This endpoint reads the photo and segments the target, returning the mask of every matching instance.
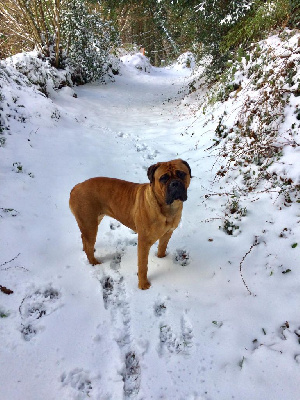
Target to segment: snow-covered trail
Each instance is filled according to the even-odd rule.
[[[180,99],[183,96],[178,93],[182,90],[189,73],[183,72],[163,70],[155,70],[150,74],[131,74],[125,73],[125,76],[117,77],[117,85],[110,84],[102,87],[99,91],[99,85],[85,85],[77,90],[80,100],[84,102],[86,108],[82,110],[90,125],[93,129],[97,126],[108,129],[122,136],[127,134],[133,141],[139,142],[144,139],[152,141],[155,140],[155,146],[152,145],[153,149],[148,151],[159,151],[160,146],[166,154],[174,152],[175,156],[178,151],[173,150],[173,141],[178,140],[178,134],[186,125],[186,121],[179,125],[179,118],[177,118],[174,109],[174,104],[167,106],[169,101],[177,97]],[[144,156],[151,158],[151,154],[137,145],[135,150],[145,152]]]
[[[298,391],[299,363],[295,357],[296,336],[291,329],[297,329],[297,300],[282,308],[283,297],[275,296],[282,284],[282,274],[270,280],[266,291],[266,279],[254,279],[261,270],[260,262],[272,249],[256,247],[243,265],[245,279],[257,297],[249,296],[239,273],[239,264],[253,242],[253,233],[258,233],[259,219],[270,221],[275,220],[267,209],[262,209],[251,227],[242,235],[235,238],[227,236],[219,229],[222,203],[216,195],[207,202],[204,197],[213,180],[212,166],[216,160],[203,150],[209,146],[210,137],[200,135],[195,139],[181,134],[194,121],[179,108],[180,93],[188,74],[184,71],[154,69],[151,74],[125,71],[115,82],[104,86],[95,84],[76,88],[77,98],[72,97],[69,89],[62,89],[51,104],[44,99],[34,109],[40,109],[40,116],[34,113],[25,127],[17,125],[4,151],[5,176],[5,192],[2,196],[3,207],[16,210],[19,214],[13,218],[6,215],[1,220],[5,239],[0,262],[16,259],[0,267],[0,284],[14,290],[14,295],[6,297],[2,312],[9,309],[9,317],[0,320],[1,350],[0,362],[2,395],[5,400],[55,400],[59,399],[132,400],[163,400],[294,399]],[[109,176],[139,182],[147,182],[147,169],[152,163],[180,157],[189,162],[193,176],[181,224],[174,233],[165,259],[157,259],[155,245],[149,255],[149,278],[152,284],[148,292],[137,289],[137,235],[115,221],[104,219],[99,230],[95,254],[103,263],[95,268],[89,265],[81,248],[80,232],[68,207],[69,192],[75,184],[94,176]],[[16,161],[22,164],[24,173],[17,173],[10,168]],[[291,284],[282,293],[287,298],[293,278],[286,275]],[[290,321],[290,329],[279,326],[285,321]],[[247,262],[253,267],[247,276]],[[195,129],[203,129],[199,122]],[[250,223],[246,216],[244,224]]]

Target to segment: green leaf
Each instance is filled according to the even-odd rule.
[[[296,248],[298,244],[299,243],[294,243],[294,245],[293,243],[291,247],[293,248]]]
[[[4,312],[0,312],[0,318],[6,318],[10,315],[9,314]]]

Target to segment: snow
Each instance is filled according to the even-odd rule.
[[[196,66],[196,62],[194,54],[191,52],[185,52],[178,57],[177,62],[172,65],[172,68],[179,69],[185,68],[189,68],[194,69]]]
[[[149,59],[141,53],[137,53],[132,55],[128,54],[120,58],[123,63],[129,68],[134,68],[140,71],[150,73],[151,69],[151,65]]]
[[[215,175],[221,163],[216,152],[210,150],[219,118],[226,107],[237,107],[232,100],[216,109],[207,109],[205,116],[198,113],[194,96],[186,100],[183,89],[192,79],[188,68],[150,68],[150,73],[133,69],[135,61],[130,59],[114,82],[105,85],[93,84],[50,92],[51,99],[44,96],[32,86],[15,83],[12,70],[2,88],[6,100],[3,104],[5,113],[11,108],[10,130],[4,133],[5,143],[0,149],[0,225],[1,233],[0,284],[14,292],[10,295],[0,292],[0,336],[1,340],[0,375],[1,397],[6,400],[31,399],[159,400],[295,399],[299,397],[300,359],[300,335],[299,204],[293,201],[287,208],[278,202],[278,189],[240,196],[247,215],[239,217],[237,235],[227,235],[221,227],[226,209],[232,207],[230,197],[222,195],[238,189],[240,176],[233,175],[217,181]],[[184,206],[182,221],[170,240],[167,258],[156,258],[156,244],[152,247],[149,257],[149,276],[152,286],[147,292],[137,289],[137,234],[106,217],[100,225],[95,255],[103,262],[98,267],[89,265],[83,252],[79,229],[68,207],[69,192],[74,185],[93,176],[108,176],[139,182],[147,182],[147,168],[154,163],[180,157],[190,164],[193,177]],[[277,171],[286,168],[287,176],[299,177],[299,147],[286,149],[281,159],[271,167]],[[294,114],[287,112],[286,119],[294,120]],[[227,119],[234,125],[234,116],[230,114]],[[248,96],[244,89],[238,96]]]

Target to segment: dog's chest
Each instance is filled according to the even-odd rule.
[[[165,218],[165,221],[164,226],[165,224],[165,228],[168,232],[168,230],[172,230],[176,229],[180,221],[181,217],[181,212],[177,212],[177,213],[169,215],[168,214]]]

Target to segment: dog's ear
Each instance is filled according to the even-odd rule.
[[[158,163],[153,165],[148,168],[147,175],[150,181],[150,183],[152,183],[154,179],[154,174],[156,170],[160,165],[160,163]]]
[[[192,178],[191,169],[189,165],[186,161],[182,160],[181,160],[183,164],[187,166],[188,170],[189,170],[190,178]]]

